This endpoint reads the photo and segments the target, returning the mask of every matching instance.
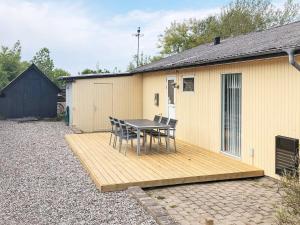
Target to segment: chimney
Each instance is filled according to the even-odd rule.
[[[216,37],[214,39],[214,45],[216,45],[220,44],[220,38],[221,40],[220,36]]]

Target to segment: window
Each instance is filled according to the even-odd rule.
[[[194,90],[194,77],[183,77],[183,91],[186,92],[193,92]]]
[[[222,81],[222,112],[221,110],[222,116],[222,151],[231,155],[239,157],[241,156],[241,108],[242,78],[242,74],[223,74],[221,79]]]
[[[168,80],[168,104],[173,104],[175,103],[174,98],[174,85],[175,81],[172,79],[173,80]]]

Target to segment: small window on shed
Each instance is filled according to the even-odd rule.
[[[194,90],[194,77],[183,77],[183,91],[186,92],[193,92]]]

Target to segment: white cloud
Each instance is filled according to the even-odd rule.
[[[46,2],[42,3],[12,0],[13,1],[0,2],[0,45],[12,45],[16,40],[20,40],[23,48],[23,59],[30,60],[36,51],[44,46],[49,48],[55,61],[56,66],[63,68],[74,73],[88,67],[95,68],[96,63],[99,62],[101,67],[112,69],[116,66],[124,71],[129,61],[136,50],[136,40],[132,35],[135,31],[137,26],[141,26],[144,36],[141,41],[141,47],[145,54],[150,55],[158,53],[157,44],[158,35],[162,33],[167,26],[174,20],[179,21],[193,17],[199,18],[216,13],[219,9],[203,10],[161,11],[146,11],[136,10],[123,14],[110,17],[98,15],[93,17],[85,5],[78,3],[55,2],[57,3]]]

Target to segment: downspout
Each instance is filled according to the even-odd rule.
[[[299,71],[300,71],[300,64],[296,61],[295,56],[295,49],[288,49],[284,51],[288,54],[289,58],[289,63]]]

